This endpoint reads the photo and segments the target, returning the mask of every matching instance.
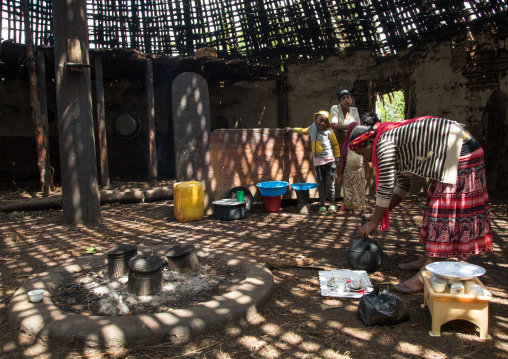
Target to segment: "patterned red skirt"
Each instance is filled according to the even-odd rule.
[[[460,157],[458,165],[457,182],[454,186],[437,181],[433,182],[429,188],[420,236],[420,242],[426,244],[426,256],[436,258],[448,258],[455,257],[461,260],[466,260],[472,255],[493,251],[490,221],[490,211],[486,181],[484,154],[483,149],[480,148],[470,154]]]

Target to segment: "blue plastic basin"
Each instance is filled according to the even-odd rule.
[[[316,183],[295,183],[291,185],[292,188],[297,191],[302,190],[308,190],[316,188],[319,185]]]
[[[275,196],[284,195],[286,191],[286,189],[289,184],[288,182],[282,181],[269,181],[265,182],[257,183],[257,187],[260,189],[261,195],[266,196]]]

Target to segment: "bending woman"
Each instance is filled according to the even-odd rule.
[[[423,279],[421,272],[430,263],[437,260],[455,257],[461,260],[466,260],[472,255],[493,251],[490,223],[490,212],[486,181],[484,153],[478,141],[454,121],[442,118],[424,117],[398,122],[386,122],[381,124],[376,114],[368,113],[363,116],[363,125],[356,126],[351,133],[349,148],[373,164],[376,174],[376,206],[372,219],[358,230],[358,235],[366,239],[381,224],[381,232],[389,228],[389,211],[396,207],[408,193],[411,187],[411,177],[415,175],[433,180],[429,188],[423,218],[419,241],[425,244],[425,254],[415,262],[399,264],[401,270],[418,270],[417,275],[393,287],[401,293],[413,293],[423,289]]]

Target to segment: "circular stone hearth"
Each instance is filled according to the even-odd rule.
[[[111,316],[86,316],[60,310],[53,301],[51,295],[65,278],[73,273],[84,270],[97,261],[106,261],[106,254],[97,254],[77,259],[66,265],[53,268],[49,271],[39,274],[16,291],[9,305],[9,319],[12,330],[17,333],[19,342],[28,345],[42,344],[48,346],[88,347],[93,348],[97,347],[115,349],[144,344],[167,342],[174,344],[180,344],[188,341],[194,336],[233,321],[245,317],[271,297],[274,286],[273,276],[269,270],[251,258],[222,250],[205,249],[197,251],[199,257],[212,257],[242,274],[242,280],[228,292],[209,301],[188,308],[150,314]],[[27,293],[34,289],[45,289],[42,302],[36,303],[29,302]],[[171,246],[161,246],[156,249],[168,248]]]

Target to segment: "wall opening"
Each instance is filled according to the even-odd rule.
[[[379,116],[382,122],[391,121],[395,122],[402,121],[406,118],[404,117],[405,105],[404,94],[403,90],[400,90],[387,93],[377,93],[376,108],[376,112]]]

